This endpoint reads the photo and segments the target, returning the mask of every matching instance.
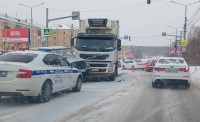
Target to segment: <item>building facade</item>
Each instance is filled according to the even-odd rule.
[[[76,37],[77,33],[77,31],[75,30],[70,28],[70,27],[63,24],[60,24],[52,28],[52,33],[50,37],[48,39],[48,46],[67,46],[65,47],[71,48],[71,38]]]
[[[77,33],[77,31],[76,31],[70,27],[63,24],[60,24],[52,28],[52,32],[50,37],[48,37],[48,42],[46,42],[46,38],[44,37],[42,37],[41,30],[42,27],[34,24],[32,34],[33,32],[33,41],[31,41],[31,47],[29,48],[35,48],[45,46],[65,46],[69,48],[71,48],[71,39],[72,37],[76,37]],[[3,34],[2,34],[4,29],[13,29],[26,28],[30,28],[30,24],[27,20],[23,20],[12,17],[5,15],[0,14],[0,49],[15,50],[25,49],[28,48],[28,42],[25,44],[20,44],[14,43],[16,44],[10,44],[3,41]]]
[[[16,43],[14,44],[10,44],[5,41],[4,43],[3,41],[3,37],[2,39],[3,34],[2,34],[4,29],[13,29],[26,28],[30,28],[30,24],[27,20],[23,20],[12,17],[6,15],[0,14],[0,43],[1,41],[0,45],[0,49],[15,50],[26,49],[28,46],[28,42],[25,44]],[[33,31],[33,40],[31,46],[31,48],[42,46],[42,45],[41,28],[35,25],[34,24]]]

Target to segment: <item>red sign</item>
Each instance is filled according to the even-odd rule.
[[[175,48],[171,48],[171,54],[175,54],[175,50],[177,54],[180,54],[181,49],[179,48],[177,48],[177,52]]]
[[[9,44],[14,44],[12,43],[16,44],[14,43],[19,44],[19,43],[21,44],[28,43],[29,39],[29,29],[27,28],[21,28],[17,29],[6,29],[2,31],[2,38],[3,42],[5,41]]]

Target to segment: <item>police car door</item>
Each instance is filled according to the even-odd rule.
[[[53,89],[54,91],[58,91],[62,89],[63,89],[64,85],[63,80],[63,74],[61,70],[61,65],[60,67],[59,62],[57,58],[54,54],[48,54],[44,57],[43,61],[47,66],[48,74],[53,83]]]
[[[61,67],[63,71],[63,76],[64,86],[65,90],[67,88],[71,88],[74,83],[73,83],[75,75],[74,77],[73,73],[74,75],[72,68],[71,70],[70,64],[65,58],[59,55],[56,55],[56,56],[58,59],[60,63]]]

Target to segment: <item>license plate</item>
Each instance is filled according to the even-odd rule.
[[[0,77],[6,77],[7,76],[7,72],[5,71],[0,71]]]
[[[93,72],[99,71],[99,69],[91,69],[91,71],[95,71]]]
[[[166,72],[174,73],[178,73],[178,70],[176,69],[167,69]]]

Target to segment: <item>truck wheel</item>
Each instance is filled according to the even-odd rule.
[[[122,69],[123,70],[125,70],[125,66],[123,64]]]
[[[154,82],[152,82],[152,87],[155,88],[156,88],[156,83]]]
[[[116,76],[114,75],[110,76],[109,75],[109,79],[112,81],[115,81]]]
[[[189,89],[190,88],[190,84],[188,83],[186,84],[185,85],[185,89]]]
[[[82,78],[81,77],[77,77],[79,78],[77,79],[75,87],[72,88],[72,91],[77,92],[79,92],[81,90],[82,84]]]
[[[116,69],[116,76],[118,76],[118,69]]]
[[[37,99],[39,101],[37,102],[43,103],[48,102],[50,100],[52,93],[52,88],[50,82],[46,81],[43,85],[40,93]]]

